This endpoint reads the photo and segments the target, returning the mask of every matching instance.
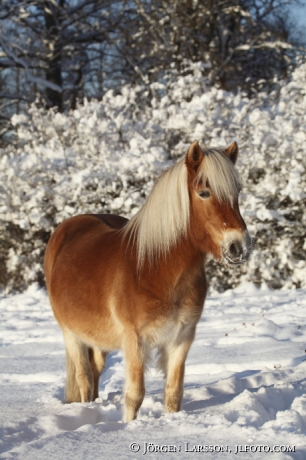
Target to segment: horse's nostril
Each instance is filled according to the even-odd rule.
[[[239,259],[243,256],[244,252],[242,244],[238,241],[231,243],[229,247],[229,253],[230,253],[232,258],[235,259]]]
[[[238,236],[236,239],[232,238],[232,239],[228,238],[228,239],[223,246],[223,254],[224,258],[228,263],[233,264],[240,264],[247,261],[249,259],[251,252],[250,244],[247,238],[243,239],[244,238]]]
[[[229,248],[229,250],[232,256],[237,257],[239,257],[240,253],[240,248],[238,244],[239,243],[232,243]]]

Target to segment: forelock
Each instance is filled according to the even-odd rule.
[[[203,148],[204,158],[197,172],[196,182],[202,182],[204,186],[208,182],[210,189],[211,187],[212,192],[220,202],[228,202],[232,206],[237,198],[241,188],[241,184],[238,173],[233,164],[222,149],[208,148]]]

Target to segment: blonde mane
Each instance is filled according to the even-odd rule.
[[[141,268],[146,258],[151,264],[155,258],[167,253],[171,247],[175,245],[180,238],[187,235],[190,218],[190,203],[188,187],[188,177],[186,163],[186,157],[184,157],[162,174],[154,186],[147,200],[139,211],[127,224],[123,229],[124,235],[137,246],[138,268]],[[240,182],[238,174],[232,163],[222,149],[203,148],[204,158],[197,172],[195,183],[209,184],[212,192],[219,201],[228,202],[232,207],[240,189]]]

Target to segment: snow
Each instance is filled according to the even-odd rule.
[[[257,450],[277,446],[295,446],[295,452],[274,452],[271,458],[279,460],[304,460],[306,456],[306,364],[305,360],[306,326],[306,289],[271,291],[264,285],[259,289],[249,282],[222,294],[212,292],[206,301],[203,315],[198,325],[196,337],[187,360],[184,395],[181,413],[165,415],[163,411],[163,381],[151,365],[146,376],[146,396],[137,419],[127,424],[122,422],[122,395],[124,384],[124,363],[121,352],[114,352],[108,356],[106,369],[100,383],[99,399],[92,403],[77,403],[66,405],[62,403],[65,378],[65,355],[62,334],[52,314],[46,292],[34,284],[21,294],[0,297],[0,385],[1,403],[0,426],[0,459],[75,459],[88,459],[115,458],[119,459],[158,458],[165,455],[169,458],[203,458],[203,452],[193,446],[214,446],[215,452],[205,452],[205,459],[243,458],[251,454],[239,450],[235,455],[236,445],[252,446],[254,458],[266,458],[267,453]],[[131,452],[129,445],[134,442],[141,448],[138,453]],[[228,451],[220,452],[221,446],[227,446]]]

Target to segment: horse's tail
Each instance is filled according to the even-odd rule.
[[[65,397],[65,401],[66,403],[75,402],[81,402],[81,396],[79,386],[77,383],[76,378],[76,367],[66,347],[66,376]]]

